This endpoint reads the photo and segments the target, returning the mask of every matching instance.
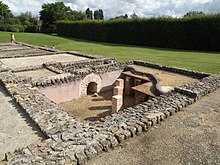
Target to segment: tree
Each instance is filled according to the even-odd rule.
[[[72,11],[72,19],[69,19],[74,21],[79,20],[86,20],[87,18],[87,17],[86,13],[85,13],[81,11]]]
[[[103,20],[104,18],[103,10],[101,9],[97,10],[95,10],[94,13],[94,20]]]
[[[118,16],[114,18],[109,19],[111,20],[120,19],[128,19],[128,15],[126,14],[124,15]]]
[[[183,16],[184,18],[189,17],[202,16],[206,15],[201,11],[200,12],[198,11],[191,11],[187,13]]]
[[[92,20],[93,20],[93,13],[89,8],[85,11],[87,19]]]
[[[40,12],[40,20],[42,20],[42,32],[55,32],[56,30],[55,23],[60,20],[73,20],[73,12],[70,7],[64,6],[66,5],[62,2],[54,2],[56,3],[51,3],[43,4],[42,6],[42,10]]]
[[[28,12],[28,11],[24,13],[20,13],[19,17],[18,15],[17,18],[21,23],[24,27],[26,32],[39,32],[40,26],[40,24],[39,17],[33,17],[31,12]]]
[[[29,25],[30,23],[30,19],[31,21],[32,16],[31,12],[28,12],[28,11],[24,13],[19,13],[21,14],[17,17],[23,25]]]
[[[138,18],[138,16],[133,10],[133,13],[130,17],[133,19]]]
[[[0,21],[4,22],[6,20],[13,16],[8,6],[9,5],[4,4],[1,0],[0,3]]]

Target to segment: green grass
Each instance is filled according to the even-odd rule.
[[[77,51],[107,57],[111,57],[115,58],[119,61],[137,60],[141,60],[171,66],[200,71],[220,74],[220,53],[216,52],[204,52],[194,51],[178,50],[174,50],[158,48],[152,48],[139,46],[127,45],[123,45],[97,42],[87,41],[76,39],[66,38],[53,35],[26,33],[14,33],[17,41],[31,44],[41,46],[50,46],[55,45],[55,49]],[[10,33],[6,32],[0,32],[0,43],[9,42],[10,37]]]

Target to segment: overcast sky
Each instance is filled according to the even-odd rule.
[[[64,3],[69,6],[74,10],[80,10],[84,11],[88,8],[92,9],[93,11],[97,9],[103,9],[105,18],[107,19],[110,18],[126,14],[131,15],[134,11],[139,17],[143,17],[162,16],[167,15],[176,17],[181,16],[190,11],[202,11],[208,13],[214,13],[220,11],[220,0],[63,0]],[[38,15],[41,8],[42,4],[47,3],[55,2],[58,0],[1,0],[9,6],[14,15],[18,15],[22,12],[29,11],[34,15]]]

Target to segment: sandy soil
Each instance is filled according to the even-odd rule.
[[[115,149],[101,155],[88,162],[89,165],[160,165],[219,165],[220,163],[220,89],[204,98],[182,111],[158,125],[148,131],[140,136],[128,140],[120,146]]]
[[[24,113],[24,111],[17,106],[15,102],[11,99],[11,97],[7,95],[5,90],[0,86],[0,160],[4,160],[4,154],[7,152],[12,152],[16,149],[26,146],[33,143],[38,142],[44,138],[43,134],[37,128],[32,122],[28,115]]]
[[[43,63],[54,61],[61,62],[76,61],[83,60],[87,59],[87,58],[76,56],[68,54],[57,54],[55,55],[38,56],[32,57],[23,57],[19,58],[5,59],[1,59],[2,62],[7,66],[12,69],[17,68],[31,66],[37,66],[42,64]]]
[[[177,87],[186,84],[190,84],[199,80],[195,79],[185,76],[169,72],[159,70],[145,67],[135,65],[131,65],[135,70],[143,72],[150,73],[154,75],[160,80],[159,85],[162,86],[166,86]]]
[[[32,71],[21,72],[13,73],[17,76],[20,76],[31,77],[35,79],[36,77],[36,79],[42,77],[46,77],[53,76],[57,75],[57,74],[46,69],[42,69],[38,70]]]
[[[113,91],[107,91],[109,92],[101,93],[100,93],[98,97],[94,97],[91,95],[89,95],[83,98],[81,98],[77,100],[73,100],[68,102],[60,103],[59,105],[67,112],[73,115],[79,119],[81,121],[85,120],[96,121],[106,116],[111,115],[111,110],[112,100],[111,102],[112,96]],[[134,98],[132,97],[126,97],[128,96],[124,97],[124,103],[123,108],[128,107],[130,107],[134,105]]]

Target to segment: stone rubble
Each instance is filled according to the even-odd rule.
[[[60,164],[64,163],[81,164],[101,153],[115,147],[127,139],[135,136],[155,125],[172,115],[188,106],[204,95],[216,89],[220,86],[220,76],[212,75],[204,79],[199,83],[192,84],[187,86],[186,90],[196,94],[192,95],[186,92],[184,94],[184,87],[181,92],[179,89],[153,99],[133,107],[127,108],[117,114],[113,114],[111,117],[107,117],[100,122],[89,122],[81,123],[66,114],[62,109],[32,88],[27,84],[23,84],[12,75],[7,77],[6,73],[3,77],[1,74],[1,79],[12,96],[17,102],[30,116],[33,120],[47,136],[49,138],[36,146],[28,146],[18,150],[14,154],[7,158],[9,164],[21,163],[34,164],[32,163]]]

